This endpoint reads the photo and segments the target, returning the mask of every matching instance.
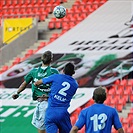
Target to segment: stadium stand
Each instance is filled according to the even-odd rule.
[[[24,54],[18,57],[16,57],[12,60],[10,65],[4,64],[6,65],[1,66],[0,73],[2,73],[6,71],[13,66],[19,63],[23,60],[29,57],[35,53],[42,48],[54,41],[72,28],[77,25],[92,13],[100,7],[105,3],[108,1],[106,0],[73,0],[67,11],[67,16],[61,20],[59,19],[54,18],[52,14],[51,14],[53,9],[56,5],[63,4],[61,5],[66,4],[66,5],[71,1],[69,0],[18,0],[1,0],[1,5],[2,11],[0,14],[0,20],[1,20],[7,18],[36,17],[38,20],[38,24],[46,22],[45,25],[47,22],[47,28],[51,34],[50,35],[48,39],[46,41],[44,40],[38,43],[37,47],[25,50]],[[116,80],[113,84],[113,85],[109,87],[107,91],[108,97],[104,104],[106,104],[116,108],[118,111],[121,117],[121,121],[126,132],[127,133],[132,133],[133,131],[133,108],[131,108],[131,104],[133,103],[133,80],[130,80],[124,79],[122,80]],[[78,108],[71,114],[71,118],[72,124],[74,124],[76,120],[81,109],[85,108],[93,104],[95,102],[91,99],[85,104]],[[85,129],[86,128],[82,128],[79,132],[80,133],[84,133]],[[112,133],[116,133],[116,129],[112,128]],[[56,30],[60,30],[60,32],[55,32],[53,31],[58,31]],[[1,25],[1,21],[0,21],[0,25]]]
[[[19,18],[32,17],[36,17],[40,23],[40,21],[45,21],[50,18],[47,16],[51,14],[54,7],[59,4],[67,3],[67,0],[58,0],[48,1],[50,0],[44,1],[43,0],[37,1],[36,0],[30,1],[32,0],[26,1],[18,1],[20,0],[12,1],[13,0],[6,1],[2,0],[1,3],[2,6],[1,19],[8,18]],[[48,44],[54,41],[55,40],[70,29],[72,28],[83,20],[91,13],[97,9],[99,7],[106,2],[106,0],[100,1],[102,0],[83,1],[77,0],[72,2],[72,7],[68,10],[67,11],[67,15],[65,18],[61,19],[57,19],[53,17],[52,17],[48,23],[48,28],[51,30],[57,29],[61,29],[61,33],[56,33],[52,34],[49,38]],[[39,50],[38,48],[36,51]],[[41,46],[39,47],[38,45],[39,49]],[[55,36],[56,34],[56,38]],[[69,21],[70,20],[72,21]]]

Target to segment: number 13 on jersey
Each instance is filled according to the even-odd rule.
[[[93,127],[94,131],[96,131],[101,130],[105,128],[106,123],[105,123],[107,119],[107,115],[103,113],[99,115],[98,114],[94,114],[91,118],[90,116],[90,120],[94,121],[93,122]],[[99,122],[100,120],[100,124]]]

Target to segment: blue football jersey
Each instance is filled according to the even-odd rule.
[[[112,126],[113,124],[116,129],[122,128],[121,122],[120,122],[118,114],[115,108],[110,107],[103,104],[97,104],[97,103],[93,105],[81,111],[81,112],[77,121],[75,125],[76,126],[80,129],[85,125],[86,129],[85,128],[85,133],[111,133]]]
[[[78,84],[76,80],[70,76],[69,75],[61,74],[54,74],[48,77],[44,78],[43,79],[43,84],[51,83],[51,90],[49,95],[48,104],[49,107],[61,107],[68,108],[70,106],[70,102],[78,87]]]

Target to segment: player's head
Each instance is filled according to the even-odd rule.
[[[99,87],[95,89],[93,93],[93,101],[94,99],[96,103],[104,103],[104,102],[106,99],[106,88],[104,87]]]
[[[63,70],[64,74],[72,76],[75,72],[75,68],[74,64],[69,62],[69,63],[66,64]]]
[[[52,52],[51,51],[48,51],[44,52],[42,56],[42,60],[43,64],[50,64],[52,62],[53,56]]]

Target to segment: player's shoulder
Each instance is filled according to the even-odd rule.
[[[81,114],[85,116],[89,113],[90,115],[91,109],[90,105],[89,107],[87,107],[81,110]]]
[[[103,104],[105,107],[105,109],[113,113],[116,113],[117,112],[116,108]]]
[[[105,106],[107,108],[114,110],[115,108],[105,104],[102,105]]]
[[[50,67],[51,70],[55,70],[58,71],[56,68]]]
[[[51,71],[53,71],[55,73],[59,73],[59,72],[56,68],[50,67]]]

